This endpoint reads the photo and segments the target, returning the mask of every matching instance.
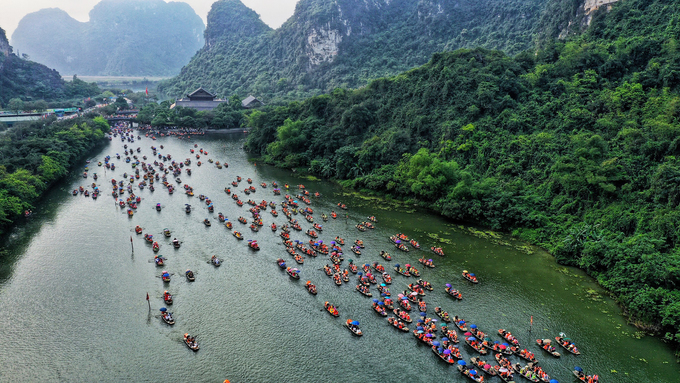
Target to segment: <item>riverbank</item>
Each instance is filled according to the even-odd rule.
[[[249,198],[280,203],[282,196],[273,195],[271,181],[293,186],[283,193],[298,194],[295,185],[304,184],[311,194],[318,190],[320,198],[310,197],[316,221],[324,226],[318,237],[328,244],[337,235],[349,242],[362,238],[366,247],[360,256],[351,255],[356,264],[379,262],[387,268],[406,263],[418,265],[418,258],[433,257],[437,268],[419,270],[435,289],[425,295],[429,315],[436,306],[477,325],[494,339],[497,328],[509,329],[539,359],[542,367],[562,383],[572,380],[571,370],[575,364],[609,382],[640,381],[673,382],[679,371],[670,349],[656,338],[641,336],[620,317],[616,304],[581,270],[555,265],[554,259],[538,249],[532,256],[472,235],[469,230],[421,208],[358,194],[317,178],[301,177],[287,170],[250,162],[241,148],[245,139],[238,135],[192,137],[191,141],[166,137],[134,141],[142,149],[138,156],[150,155],[150,145],[159,148],[158,153],[182,160],[196,145],[209,153],[200,167],[192,166],[192,176],[182,175],[182,182],[194,188],[195,195],[206,194],[215,205],[214,213],[208,213],[205,203],[178,191],[171,195],[158,181],[156,190],[132,188],[141,201],[132,217],[112,203],[110,179],[132,171],[131,165],[121,161],[98,180],[102,195],[96,200],[69,193],[86,181],[73,173],[49,192],[27,230],[16,229],[17,240],[0,261],[0,267],[11,271],[0,282],[0,327],[15,343],[31,345],[0,354],[0,382],[18,376],[31,381],[57,381],[61,375],[80,381],[194,380],[198,376],[207,381],[274,382],[287,375],[301,381],[365,380],[366,355],[372,356],[372,374],[404,381],[466,381],[410,334],[397,331],[371,309],[372,301],[355,291],[355,282],[337,286],[321,270],[329,260],[325,256],[304,257],[299,281],[292,280],[275,264],[278,257],[293,262],[277,234],[267,227],[274,222],[281,227],[288,220],[263,212],[264,229],[254,233],[236,220],[248,212],[223,191],[237,175],[252,180],[257,192]],[[553,337],[561,331],[573,337],[584,355],[552,358],[534,344],[535,339]],[[418,240],[423,248],[439,243],[447,255],[441,258],[426,250],[397,251],[388,238],[398,231]],[[113,140],[90,159],[95,162],[125,150],[120,140]],[[415,280],[392,273],[391,294],[397,295]],[[234,229],[243,231],[244,241],[239,241],[215,218],[219,211],[234,223]],[[156,254],[134,229],[137,224],[159,241],[160,251]],[[342,324],[347,317],[360,321],[364,337],[354,338]],[[187,332],[197,336],[202,349],[195,353],[186,348],[181,337]],[[371,215],[377,216],[376,229],[360,232],[353,225]],[[465,295],[462,301],[454,300],[443,291],[445,283],[451,283]],[[161,306],[172,311],[177,324],[168,327],[159,316]],[[482,282],[473,286],[459,275],[464,268],[476,273]],[[342,318],[333,318],[322,309],[326,300],[338,306]],[[291,231],[291,239],[307,241],[304,231],[312,226],[299,216],[303,232]],[[308,279],[318,286],[318,296],[310,295],[303,286]],[[323,222],[319,216],[333,209],[343,216]],[[161,296],[166,289],[175,296],[173,306],[166,306]],[[459,348],[466,361],[476,354],[463,343]],[[255,253],[246,246],[247,239],[258,240],[261,250]],[[208,262],[213,253],[224,261],[218,269]],[[172,274],[171,282],[164,284],[159,277],[163,269]],[[163,268],[154,265],[154,254],[167,258]],[[206,159],[229,163],[229,168],[218,169]],[[390,252],[394,260],[388,262],[378,255],[381,250]],[[197,278],[189,283],[183,275],[190,268]],[[176,236],[183,244],[175,250],[170,242]],[[336,210],[340,201],[347,204],[349,210]],[[162,236],[163,228],[171,229],[172,238]],[[184,203],[192,204],[192,213],[185,213]],[[206,217],[214,223],[209,228],[202,223]],[[226,326],[246,320],[247,326]],[[334,344],[332,358],[327,345]],[[535,324],[529,333],[531,316]]]
[[[109,126],[100,116],[94,119],[81,118],[68,121],[55,121],[44,127],[42,120],[25,126],[19,132],[12,130],[3,136],[7,139],[0,144],[0,152],[5,153],[0,164],[6,171],[0,178],[0,234],[4,233],[17,220],[33,209],[34,205],[57,182],[67,176],[77,163],[82,158],[99,143],[103,142],[105,133],[109,131]]]
[[[532,247],[549,254],[557,265],[568,266],[575,266],[574,264],[561,262],[544,242],[532,241],[533,237],[527,236],[516,228],[512,231],[501,231],[490,227],[479,221],[459,220],[446,214],[441,210],[436,210],[436,204],[412,198],[405,198],[379,190],[367,189],[364,183],[357,183],[357,180],[326,180],[358,195],[363,194],[379,199],[391,205],[395,203],[406,206],[409,211],[417,207],[451,220],[457,224],[469,227],[470,234],[495,242],[501,245],[508,245],[494,237],[494,233],[502,232],[512,237],[515,241],[523,243],[523,245],[511,245],[517,250],[529,254],[533,253]],[[642,317],[637,313],[630,310],[630,306],[609,286],[602,284],[595,275],[588,273],[588,269],[580,268],[586,272],[593,281],[606,291],[606,295],[612,298],[620,308],[620,315],[627,320],[628,324],[634,326],[648,335],[654,336],[670,342],[676,350],[676,362],[680,362],[680,341],[664,331],[664,327],[658,323],[654,323]],[[317,177],[306,168],[288,168],[260,157],[252,160],[273,166],[277,166],[294,171],[299,177]]]

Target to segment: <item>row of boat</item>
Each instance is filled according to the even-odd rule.
[[[288,224],[279,226],[272,223],[272,231],[282,230],[281,236],[286,243],[286,248],[289,255],[293,256],[294,261],[299,264],[304,264],[304,256],[314,257],[318,254],[326,255],[332,260],[334,265],[341,265],[343,261],[343,257],[341,245],[334,244],[330,247],[319,240],[320,232],[326,228],[315,226],[319,224],[314,222],[312,209],[299,209],[305,216],[305,221],[316,224],[305,233],[313,239],[309,241],[309,249],[300,241],[291,242],[290,237],[289,226],[295,230],[301,225],[291,217],[293,209],[298,209],[297,205],[292,203],[293,197],[286,196],[286,203],[281,204],[282,209],[288,220]],[[424,294],[426,289],[419,283],[411,284],[408,286],[410,293],[402,295],[397,303],[400,307],[389,309],[387,303],[394,304],[386,293],[386,290],[389,294],[388,283],[377,284],[379,290],[381,299],[372,298],[372,310],[382,317],[388,317],[388,310],[394,313],[395,316],[387,318],[387,323],[401,332],[408,332],[409,330],[406,324],[412,322],[411,316],[403,306],[410,307],[409,302],[414,303],[420,309],[426,312],[426,306],[422,300]],[[497,355],[514,355],[514,353],[503,353],[503,345],[497,346],[495,342],[487,343],[485,348],[484,339],[478,339],[474,335],[480,333],[476,332],[469,332],[472,336],[467,336],[468,332],[464,332],[466,344],[475,345],[481,345],[481,349],[498,350]],[[459,350],[453,351],[449,348],[438,347],[438,345],[432,343],[432,351],[442,360],[449,361],[457,355],[460,355]],[[370,279],[365,270],[363,271],[367,274],[363,275],[358,271],[354,271],[359,277],[359,283],[355,288],[362,294],[369,296],[371,284]],[[416,276],[420,276],[420,271],[409,264],[405,264],[403,267],[398,264],[394,266],[394,271],[405,277]],[[417,242],[409,239],[405,239],[403,235],[398,235],[392,240],[396,247],[402,250],[408,245],[417,250],[421,246]],[[296,268],[287,266],[282,258],[276,261],[286,272],[291,279],[300,279],[301,271]],[[478,358],[472,364],[486,373],[490,374],[504,368],[503,366],[494,366],[484,369],[487,363]],[[337,270],[333,270],[332,277],[333,282],[337,285],[341,285],[347,281],[348,273]],[[363,335],[359,326],[358,321],[350,318],[344,324],[354,335]],[[417,326],[414,335],[419,335],[417,338],[421,341],[437,342],[430,340],[436,336],[426,336],[433,333],[422,330],[417,330],[418,327],[425,329],[427,327]],[[447,346],[453,343],[452,339],[458,340],[458,336],[454,329],[446,328],[446,333],[449,337],[443,337],[439,345],[441,347],[445,338]],[[436,307],[434,311],[442,320],[447,323],[457,317],[452,317],[440,307]],[[267,206],[272,207],[273,201],[263,207],[262,204],[258,205],[258,209],[251,211],[254,219],[261,219],[260,214]],[[423,257],[417,260],[427,268],[435,268],[434,260]],[[447,284],[447,293],[457,299],[462,299],[461,293]],[[462,277],[474,284],[479,282],[474,274],[464,271]],[[361,246],[356,242],[350,249],[355,255],[360,256],[364,244],[360,242]],[[313,284],[310,280],[304,285],[311,294],[317,294],[317,286]],[[374,226],[375,218],[369,220],[358,224],[367,230]],[[475,370],[460,365],[461,371],[469,377],[473,377],[477,374],[471,372]],[[421,314],[418,324],[431,324],[432,320],[427,315],[423,316]],[[385,268],[374,261],[372,271],[382,272],[384,278]],[[380,254],[383,260],[391,261],[393,256],[383,251]],[[444,256],[442,248],[432,247],[429,249],[439,255]],[[311,203],[309,199],[305,199],[305,193],[295,197],[307,204]],[[350,259],[350,263],[345,271],[357,270],[357,266],[351,267],[352,263]],[[346,205],[340,203],[338,208],[347,209]],[[569,347],[576,348],[571,346],[565,340],[564,347]],[[328,217],[324,213],[321,218],[326,221]],[[261,187],[266,188],[266,183],[261,183]],[[338,217],[333,211],[331,217]],[[335,309],[335,316],[339,316],[337,309]],[[381,266],[382,270],[376,269],[376,266]],[[424,285],[430,285],[426,282],[421,280]],[[456,322],[456,327],[460,326],[460,322]],[[271,214],[275,219],[278,214]],[[511,365],[513,372],[515,367]],[[301,250],[302,254],[296,253]],[[249,241],[249,244],[253,242],[258,241]],[[543,340],[542,343],[549,343]],[[238,197],[233,200],[238,201]],[[566,339],[563,335],[561,339]],[[534,367],[532,371],[537,370]],[[280,195],[280,190],[279,193],[274,195]]]

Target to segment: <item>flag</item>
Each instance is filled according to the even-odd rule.
[[[148,87],[146,87],[145,91],[147,98],[148,96],[149,93],[148,92]]]
[[[530,323],[532,326],[533,324],[533,316],[531,316]]]
[[[149,298],[148,291],[146,295],[146,300],[149,301]]]
[[[132,236],[130,236],[130,240],[132,244],[133,241]]]

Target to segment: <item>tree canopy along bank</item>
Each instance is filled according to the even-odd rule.
[[[492,228],[511,231],[518,237],[549,249],[560,263],[580,266],[612,292],[639,324],[670,339],[680,341],[680,186],[680,98],[678,94],[680,83],[680,4],[672,1],[625,0],[595,13],[585,34],[564,41],[546,41],[538,52],[523,52],[512,58],[501,52],[475,48],[435,54],[427,64],[394,77],[379,79],[356,91],[338,89],[329,94],[250,114],[247,149],[273,163],[290,168],[303,168],[316,175],[340,180],[345,185],[415,201],[454,219],[477,222]]]
[[[76,161],[104,139],[104,133],[109,132],[109,124],[101,117],[94,117],[93,119],[85,118],[55,122],[43,120],[11,129],[0,137],[0,234],[4,232],[10,224],[27,210],[33,208],[32,204],[44,193],[53,182],[60,179],[67,174]]]

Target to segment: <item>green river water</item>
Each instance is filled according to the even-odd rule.
[[[359,264],[379,261],[390,270],[393,263],[413,263],[436,289],[425,296],[430,314],[436,305],[465,319],[498,340],[497,328],[511,330],[525,347],[534,352],[546,371],[561,382],[576,382],[570,372],[576,364],[590,374],[599,374],[602,382],[680,382],[679,368],[670,346],[627,325],[619,307],[594,282],[577,269],[558,266],[550,255],[535,248],[530,255],[509,238],[489,238],[431,213],[414,208],[351,193],[330,182],[303,179],[287,171],[249,162],[243,150],[243,135],[226,135],[218,137],[202,137],[189,142],[167,137],[154,141],[143,137],[129,146],[142,148],[142,155],[151,156],[150,146],[165,146],[158,153],[171,154],[176,161],[186,159],[194,142],[209,152],[200,168],[192,163],[193,175],[180,178],[215,202],[215,213],[208,213],[205,204],[179,189],[171,196],[159,182],[155,192],[135,190],[143,199],[132,219],[112,201],[110,180],[131,172],[130,165],[114,158],[115,172],[97,167],[97,161],[125,150],[117,138],[93,156],[89,171],[98,173],[103,194],[98,200],[70,195],[73,188],[93,182],[82,178],[78,172],[55,187],[38,206],[33,217],[18,224],[6,240],[0,263],[0,327],[3,338],[0,355],[0,381],[5,382],[157,382],[161,381],[244,382],[466,382],[454,366],[447,366],[409,333],[399,333],[371,309],[372,300],[355,292],[356,278],[338,288],[321,270],[328,257],[306,258],[299,281],[291,280],[274,262],[280,257],[293,264],[279,237],[268,228],[272,221],[285,224],[285,217],[263,213],[265,228],[256,234],[236,221],[239,216],[250,218],[247,204],[240,209],[223,190],[239,175],[244,179],[252,177],[258,192],[243,199],[283,201],[259,183],[300,184],[323,195],[311,203],[319,223],[321,212],[329,213],[340,200],[349,206],[348,216],[325,222],[320,238],[328,243],[338,234],[349,243],[360,237],[367,246],[361,257],[344,255]],[[562,331],[574,339],[583,355],[565,355],[555,360],[533,343],[537,338],[552,338]],[[138,224],[157,238],[173,280],[164,286],[152,261],[154,252],[132,229]],[[444,259],[424,250],[400,253],[387,238],[398,231],[417,239],[425,249],[439,243],[448,255]],[[263,250],[254,253],[217,221],[217,212],[223,212],[248,239],[257,239]],[[175,326],[165,325],[158,316],[165,288],[174,295]],[[361,233],[353,226],[371,214],[378,218],[377,229]],[[364,337],[354,337],[342,325],[348,317],[360,321]],[[183,333],[197,334],[201,349],[195,354],[182,343]],[[393,296],[415,280],[393,273]],[[455,302],[442,289],[447,282],[460,289],[465,299]],[[184,243],[177,251],[161,233],[166,226]],[[474,286],[461,278],[463,268],[475,272],[482,283]],[[332,318],[323,309],[324,300],[339,305],[340,318]],[[422,270],[416,258],[433,258],[437,268]],[[318,285],[318,296],[311,296],[303,286],[307,279]],[[215,253],[225,261],[219,269],[206,262]],[[228,169],[217,170],[206,158],[227,162]],[[190,283],[182,275],[187,268],[196,272],[196,282]],[[377,253],[387,249],[395,259],[386,263]],[[477,355],[462,343],[460,347],[466,360]],[[304,234],[292,231],[291,239],[308,240]],[[184,212],[185,202],[195,207],[191,215]],[[207,216],[214,222],[210,228],[202,224]],[[304,231],[310,227],[299,214]],[[155,203],[162,203],[162,212],[155,211]],[[516,374],[515,382],[529,382]],[[534,319],[532,334],[529,330],[531,315]],[[151,311],[145,297],[149,292]],[[484,380],[502,382],[497,377]]]

